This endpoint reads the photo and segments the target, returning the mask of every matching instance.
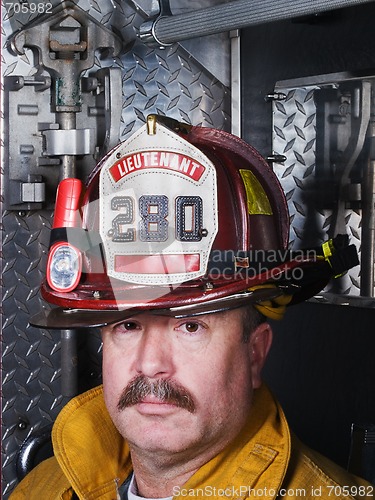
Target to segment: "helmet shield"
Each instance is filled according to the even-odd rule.
[[[216,170],[211,161],[198,149],[158,123],[157,133],[149,135],[147,127],[143,127],[126,143],[113,152],[104,162],[100,171],[99,190],[99,230],[106,259],[107,275],[111,278],[140,285],[155,285],[162,286],[177,285],[200,277],[205,274],[212,245],[218,231]]]

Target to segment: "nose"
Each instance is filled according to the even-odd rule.
[[[155,326],[149,326],[143,333],[138,345],[136,356],[135,367],[137,372],[149,378],[166,378],[171,376],[174,371],[174,366],[172,352],[172,345],[170,339],[168,339],[168,334],[159,327]]]

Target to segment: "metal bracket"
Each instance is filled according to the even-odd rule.
[[[115,34],[69,0],[54,8],[51,14],[39,16],[8,39],[8,46],[16,55],[23,55],[26,47],[31,48],[35,56],[36,74],[28,77],[12,76],[5,78],[5,90],[7,95],[5,112],[8,126],[5,139],[9,161],[5,166],[10,189],[5,191],[5,204],[8,209],[27,210],[52,207],[58,180],[72,176],[85,177],[93,168],[101,156],[118,142],[121,117],[122,91],[121,72],[120,68],[103,68],[85,78],[82,74],[95,65],[95,52],[99,50],[114,57],[120,53],[123,43]],[[33,179],[36,175],[38,180],[35,186]]]
[[[170,7],[169,0],[158,0],[159,4],[159,14],[156,16],[151,18],[144,23],[140,27],[139,34],[139,38],[146,44],[153,47],[166,47],[173,44],[169,43],[165,43],[159,40],[155,32],[155,28],[156,24],[161,18],[173,16]]]
[[[361,198],[360,179],[355,179],[354,171],[356,163],[363,149],[370,120],[372,87],[370,81],[357,81],[340,85],[337,89],[325,89],[315,91],[315,98],[317,102],[317,177],[324,189],[320,192],[321,200],[319,204],[325,208],[330,208],[327,203],[334,208],[330,230],[330,237],[346,233],[345,211],[349,204],[359,205]],[[332,192],[327,191],[327,186],[331,186]]]

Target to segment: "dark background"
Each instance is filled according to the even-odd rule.
[[[375,423],[375,333],[374,329],[375,311],[345,306],[327,305],[312,303],[304,303],[289,308],[284,319],[277,323],[273,321],[274,341],[264,372],[264,378],[281,403],[293,430],[299,438],[311,447],[332,459],[346,468],[348,464],[352,423]]]

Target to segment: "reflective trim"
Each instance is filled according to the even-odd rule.
[[[250,170],[240,169],[239,171],[246,191],[248,211],[250,215],[272,215],[273,213],[269,199],[262,186],[254,174]]]

